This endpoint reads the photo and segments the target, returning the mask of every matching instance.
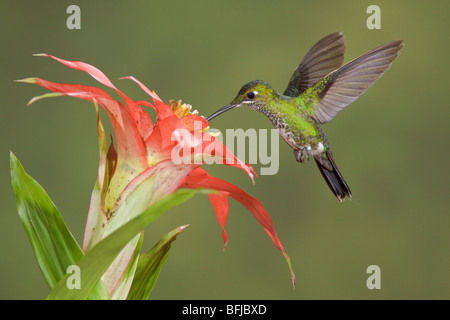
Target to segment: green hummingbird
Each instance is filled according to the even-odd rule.
[[[351,200],[351,191],[337,167],[326,136],[320,125],[328,122],[334,118],[338,112],[353,102],[369,88],[390,66],[397,57],[402,46],[402,40],[394,41],[380,46],[362,55],[342,66],[345,49],[345,38],[341,32],[336,32],[321,39],[310,49],[295,70],[283,95],[278,93],[267,82],[258,80],[247,83],[242,87],[233,101],[207,118],[207,122],[228,110],[239,107],[248,107],[262,113],[268,117],[286,143],[293,149],[296,160],[300,162],[314,158],[322,175],[337,198],[342,201],[347,197]]]

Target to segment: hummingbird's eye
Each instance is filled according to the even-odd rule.
[[[252,91],[247,94],[247,98],[250,100],[253,100],[254,99],[256,95],[255,91]]]

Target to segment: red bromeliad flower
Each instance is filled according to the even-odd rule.
[[[106,136],[97,111],[97,119],[100,148],[100,159],[97,184],[92,195],[84,238],[83,250],[87,251],[121,224],[151,205],[164,196],[180,188],[202,188],[217,191],[208,195],[223,231],[224,247],[227,243],[227,235],[225,229],[228,213],[228,196],[243,204],[254,216],[271,238],[276,247],[283,253],[291,271],[292,281],[295,286],[295,277],[291,269],[290,260],[277,235],[270,217],[260,202],[233,184],[210,175],[200,166],[213,159],[218,163],[222,163],[243,169],[253,181],[253,168],[239,160],[217,139],[207,132],[208,122],[195,111],[191,113],[191,107],[180,102],[166,104],[158,96],[133,77],[124,77],[137,83],[153,100],[153,104],[147,101],[134,101],[119,90],[112,83],[98,68],[82,62],[64,60],[45,53],[38,56],[47,56],[71,68],[86,72],[99,82],[117,92],[126,104],[114,99],[104,91],[95,87],[76,84],[60,84],[37,78],[28,78],[19,81],[36,84],[55,92],[31,99],[30,103],[47,96],[66,95],[84,99],[100,105],[106,110],[112,123],[116,139],[116,148],[112,142],[107,150]],[[122,276],[124,271],[129,265],[139,237],[136,237],[115,261],[108,271],[109,275],[102,278],[111,294],[129,288],[129,284]],[[138,202],[127,203],[128,195],[139,187],[142,196]],[[154,108],[157,118],[154,123],[142,106]]]

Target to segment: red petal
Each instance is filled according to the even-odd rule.
[[[204,118],[198,115],[188,115],[181,118],[181,121],[185,127],[187,129],[191,132],[194,132],[194,129],[199,130],[204,130],[207,126],[208,128],[208,121]]]
[[[283,247],[277,235],[271,219],[267,212],[260,202],[246,193],[246,192],[239,188],[228,182],[209,175],[206,171],[201,168],[198,168],[192,172],[180,186],[180,188],[205,188],[228,193],[230,197],[239,202],[247,208],[259,222],[266,232],[271,238],[276,247],[282,252],[287,262],[291,272],[291,276],[294,287],[295,285],[295,276],[292,270],[290,259]],[[219,223],[223,220],[224,213],[219,210]],[[214,206],[218,206],[218,202],[216,197]]]
[[[147,139],[150,135],[153,129],[153,123],[149,115],[144,109],[140,108],[139,108],[137,112],[139,120],[136,122],[138,126],[140,134],[143,140]]]
[[[94,87],[70,84],[61,84],[48,81],[39,78],[35,78],[35,83],[48,89],[57,92],[84,99],[92,102],[95,99],[109,114],[116,136],[119,161],[124,161],[133,164],[141,169],[147,167],[146,151],[143,141],[132,117],[128,109],[118,101],[114,100],[106,93],[102,90]]]
[[[39,78],[28,78],[27,80],[31,83],[36,84],[55,92],[59,92],[65,94],[73,92],[84,92],[89,93],[107,98],[112,99],[105,91],[96,87],[77,84],[65,84],[57,83],[49,81]]]
[[[83,62],[77,61],[69,61],[53,56],[49,54],[40,54],[37,56],[46,56],[51,58],[69,67],[74,69],[83,71],[89,74],[95,79],[101,83],[113,89],[123,98],[127,105],[144,140],[148,135],[148,124],[151,120],[148,114],[141,113],[141,108],[131,99],[114,86],[113,84],[102,71],[95,67],[89,64]]]
[[[222,192],[218,192],[220,193],[216,195],[214,194],[209,194],[209,198],[212,205],[216,214],[218,221],[222,228],[223,232],[222,234],[224,243],[224,249],[225,249],[227,245],[228,239],[225,228],[226,223],[227,219],[229,206],[227,197],[229,193]]]
[[[239,168],[244,170],[249,176],[253,181],[256,173],[252,167],[239,159],[218,139],[212,136],[207,133],[202,133],[202,144],[197,148],[196,153],[202,153],[208,155],[209,151],[213,151],[215,153],[211,155],[217,158],[221,158],[222,164],[231,166]],[[207,148],[208,152],[205,152]],[[201,148],[201,150],[198,149]]]
[[[246,207],[255,217],[272,239],[277,248],[284,253],[286,253],[278,238],[272,222],[267,212],[259,201],[249,195],[244,191],[236,186],[224,180],[209,175],[205,170],[198,168],[191,174],[187,178],[180,186],[186,188],[204,188],[226,192],[234,199]]]
[[[291,272],[292,285],[295,287],[295,276],[292,270],[291,261],[279,239],[269,215],[260,202],[256,199],[248,195],[245,191],[226,181],[213,177],[201,168],[197,168],[192,172],[180,186],[180,188],[203,188],[217,190],[223,195],[223,192],[227,193],[230,197],[239,202],[251,212],[261,225],[270,237],[277,248],[282,252]],[[220,200],[216,197],[213,204],[215,210],[217,206],[216,212],[217,218],[221,224],[226,220],[227,212],[223,209],[218,208],[219,202],[224,200]]]
[[[75,61],[69,61],[47,54],[43,53],[45,54],[37,54],[34,56],[46,56],[51,58],[71,68],[78,70],[84,71],[88,73],[95,79],[101,83],[109,87],[116,89],[112,82],[108,79],[104,73],[97,68],[93,66],[83,62]]]
[[[139,85],[144,92],[151,96],[154,101],[159,100],[157,101],[163,102],[159,96],[153,91],[149,90],[147,87],[134,77],[132,76],[126,76],[128,77],[123,77],[120,79],[128,79],[133,81]]]
[[[158,120],[161,120],[174,115],[174,113],[172,109],[168,105],[163,102],[155,92],[150,90],[143,84],[138,80],[135,78],[131,76],[127,77],[123,77],[122,79],[129,79],[133,81],[139,85],[143,91],[150,95],[153,100],[155,104],[155,109],[157,113]]]
[[[178,141],[172,140],[172,136],[173,132],[177,129],[184,128],[181,123],[177,116],[173,115],[171,116],[159,121],[156,123],[150,136],[145,140],[145,144],[147,149],[149,161],[153,162],[158,162],[164,159],[171,158],[171,154],[172,150],[176,145]]]

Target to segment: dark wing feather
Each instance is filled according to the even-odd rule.
[[[337,70],[326,76],[323,82],[317,84],[314,91],[318,93],[319,102],[315,107],[313,118],[320,123],[325,123],[331,120],[338,112],[357,99],[362,94],[388,69],[399,54],[399,50],[403,47],[401,39],[397,41],[391,42],[378,47],[366,53],[346,64]]]
[[[320,40],[310,49],[294,72],[284,93],[284,95],[295,97],[299,95],[307,89],[318,83],[322,78],[342,65],[344,59],[345,45],[345,40],[344,35],[340,32],[336,32],[325,37]]]

